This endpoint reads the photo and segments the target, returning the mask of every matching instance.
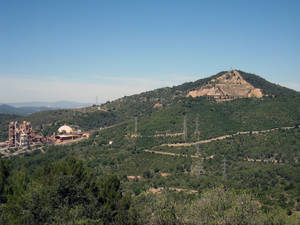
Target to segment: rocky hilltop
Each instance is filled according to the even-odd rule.
[[[213,98],[217,101],[225,101],[232,100],[238,98],[251,98],[253,97],[258,98],[262,98],[264,95],[261,88],[256,88],[244,79],[238,71],[234,70],[235,71],[229,71],[218,77],[210,80],[208,83],[195,90],[190,91],[187,96],[195,97],[206,96]]]

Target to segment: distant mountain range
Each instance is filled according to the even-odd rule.
[[[53,110],[58,108],[44,107],[29,107],[31,106],[23,107],[15,107],[7,104],[3,104],[1,105],[0,106],[0,113],[3,114],[7,114],[22,115],[28,115],[36,112],[48,110]]]
[[[90,106],[93,104],[91,103],[84,103],[69,101],[64,101],[46,102],[42,102],[37,101],[33,102],[28,102],[6,103],[9,105],[16,107],[41,107],[58,108],[60,109],[65,108],[77,108]]]
[[[67,101],[58,101],[56,102],[28,102],[12,103],[0,104],[0,114],[4,114],[27,115],[38,112],[48,110],[62,109],[75,108],[86,107],[92,105],[88,103],[83,103]]]

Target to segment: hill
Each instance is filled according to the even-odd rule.
[[[56,109],[57,108],[43,107],[36,107],[30,106],[16,107],[9,105],[5,104],[1,104],[3,105],[0,105],[0,113],[3,114],[21,115],[27,115],[41,111],[52,110]]]
[[[181,100],[186,98],[190,93],[196,90],[207,87],[207,85],[210,85],[211,81],[218,79],[227,75],[230,73],[235,73],[237,74],[254,89],[260,89],[263,95],[267,97],[274,97],[272,98],[288,96],[290,97],[299,96],[299,93],[293,90],[271,83],[256,75],[247,73],[242,71],[224,71],[217,74],[207,78],[198,80],[194,82],[190,82],[177,86],[157,89],[153,91],[150,91],[139,94],[121,98],[116,100],[112,102],[107,102],[101,106],[104,110],[116,112],[122,112],[123,116],[131,117],[151,110],[155,105],[166,106],[177,102]],[[228,89],[232,90],[236,89],[236,85],[232,83],[228,83]],[[209,95],[204,95],[202,95],[209,98]],[[234,98],[240,97],[239,95]]]
[[[210,224],[222,223],[224,217],[232,218],[238,215],[248,215],[249,202],[255,203],[256,219],[260,219],[254,224],[269,224],[273,218],[273,224],[298,224],[300,207],[300,151],[299,147],[300,129],[300,96],[298,92],[271,83],[258,76],[240,71],[225,71],[207,78],[169,88],[164,88],[118,99],[98,106],[76,109],[68,109],[38,112],[25,117],[7,117],[0,120],[7,130],[7,120],[14,119],[31,121],[36,130],[41,129],[45,134],[53,132],[63,123],[78,125],[84,130],[93,130],[89,139],[71,145],[51,146],[44,146],[43,150],[11,158],[11,164],[15,175],[26,168],[27,174],[40,187],[47,186],[39,183],[43,174],[53,170],[51,177],[69,173],[54,173],[62,169],[71,157],[82,160],[85,166],[92,170],[93,177],[100,177],[115,173],[119,178],[123,193],[128,193],[133,198],[132,203],[144,221],[150,215],[156,216],[161,210],[175,217],[175,213],[197,221],[195,215],[189,214],[197,202],[208,203],[207,192],[211,201],[213,196],[223,196],[211,203],[217,208],[222,203],[222,207],[227,207],[226,215],[219,215],[221,219]],[[145,207],[145,202],[160,206],[158,211]],[[238,200],[234,203],[225,203],[235,195]],[[35,196],[35,192],[27,197],[29,203]],[[223,191],[233,193],[228,197],[222,195]],[[210,192],[213,187],[217,187],[218,194]],[[75,167],[69,166],[66,171],[78,170]],[[28,204],[26,198],[20,206]],[[57,163],[58,169],[50,169]],[[245,193],[253,197],[245,199]],[[65,177],[58,179],[64,184]],[[42,196],[42,191],[33,189]],[[79,195],[84,194],[81,190],[77,190]],[[238,211],[232,215],[234,208]],[[54,185],[50,190],[58,188]],[[47,198],[43,203],[50,202]],[[92,196],[88,190],[87,196]],[[235,224],[245,223],[240,221]],[[83,208],[80,212],[86,212]],[[199,212],[198,207],[195,212]]]
[[[186,113],[189,118],[188,125],[189,130],[193,128],[191,117],[194,122],[198,114],[201,125],[207,129],[211,129],[213,134],[222,134],[218,130],[223,130],[223,134],[234,127],[233,132],[243,129],[256,129],[264,126],[273,127],[280,125],[292,125],[299,121],[299,110],[298,105],[300,93],[271,83],[256,75],[243,72],[244,71],[224,71],[210,77],[187,83],[178,86],[162,88],[130,96],[126,96],[111,102],[107,102],[101,105],[75,109],[65,109],[39,112],[20,118],[20,120],[27,120],[31,121],[35,129],[40,130],[42,126],[44,135],[51,134],[56,131],[59,126],[65,124],[72,124],[80,126],[84,130],[93,130],[127,121],[132,121],[135,116],[139,117],[139,130],[148,133],[152,133],[156,131],[166,131],[170,130],[178,132],[182,131],[183,114]],[[261,98],[241,98],[241,96],[230,96],[228,93],[222,96],[237,100],[219,104],[213,99],[209,95],[205,95],[194,98],[187,97],[191,93],[198,90],[205,89],[212,81],[228,75],[228,73],[236,73],[254,90],[261,90]],[[237,84],[228,83],[226,89],[236,90]],[[145,130],[143,126],[147,127]]]
[[[46,107],[59,109],[72,108],[86,107],[92,105],[91,103],[83,103],[71,101],[56,101],[54,102],[21,102],[7,103],[10,105],[16,107]]]

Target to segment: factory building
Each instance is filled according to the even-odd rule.
[[[72,126],[72,127],[65,124],[66,125],[61,126],[58,130],[58,135],[55,136],[56,142],[60,143],[61,142],[70,141],[78,139],[82,137],[83,135],[80,129],[76,129],[75,126]]]
[[[80,130],[78,126],[72,126],[65,125],[61,126],[58,130],[58,134],[50,137],[46,137],[41,134],[35,134],[32,127],[30,122],[24,120],[21,124],[17,121],[13,121],[9,123],[9,138],[8,142],[0,143],[0,148],[6,148],[4,147],[15,148],[22,148],[47,143],[67,143],[80,140],[83,138],[89,138],[89,132],[84,133]]]
[[[40,135],[35,135],[32,128],[31,123],[27,121],[23,121],[22,123],[18,123],[17,121],[13,121],[9,123],[9,146],[14,147],[23,147],[31,145],[36,142],[42,142],[44,141],[44,137]]]
[[[72,134],[73,133],[73,129],[69,126],[68,125],[65,125],[61,126],[58,130],[59,134]]]
[[[31,123],[27,121],[22,121],[24,122],[20,124],[16,121],[14,121],[9,123],[9,142],[10,146],[16,146],[14,147],[21,146],[27,146],[31,144],[32,144],[33,139],[34,135],[32,128]]]

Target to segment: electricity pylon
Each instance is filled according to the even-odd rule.
[[[138,123],[137,116],[135,118],[135,126],[134,133],[137,134],[138,127]]]
[[[199,135],[200,134],[199,129],[199,116],[197,115],[195,122],[195,130],[194,134],[197,135]]]
[[[183,130],[183,136],[185,143],[187,139],[187,128],[186,119],[186,115],[184,115]]]
[[[195,168],[196,172],[197,175],[199,176],[205,173],[203,166],[203,162],[204,162],[203,156],[202,156],[200,151],[199,144],[197,144],[196,147],[196,156],[198,157]]]
[[[227,173],[226,168],[227,164],[226,166],[226,159],[224,155],[223,166],[223,180],[224,182],[227,178]]]

